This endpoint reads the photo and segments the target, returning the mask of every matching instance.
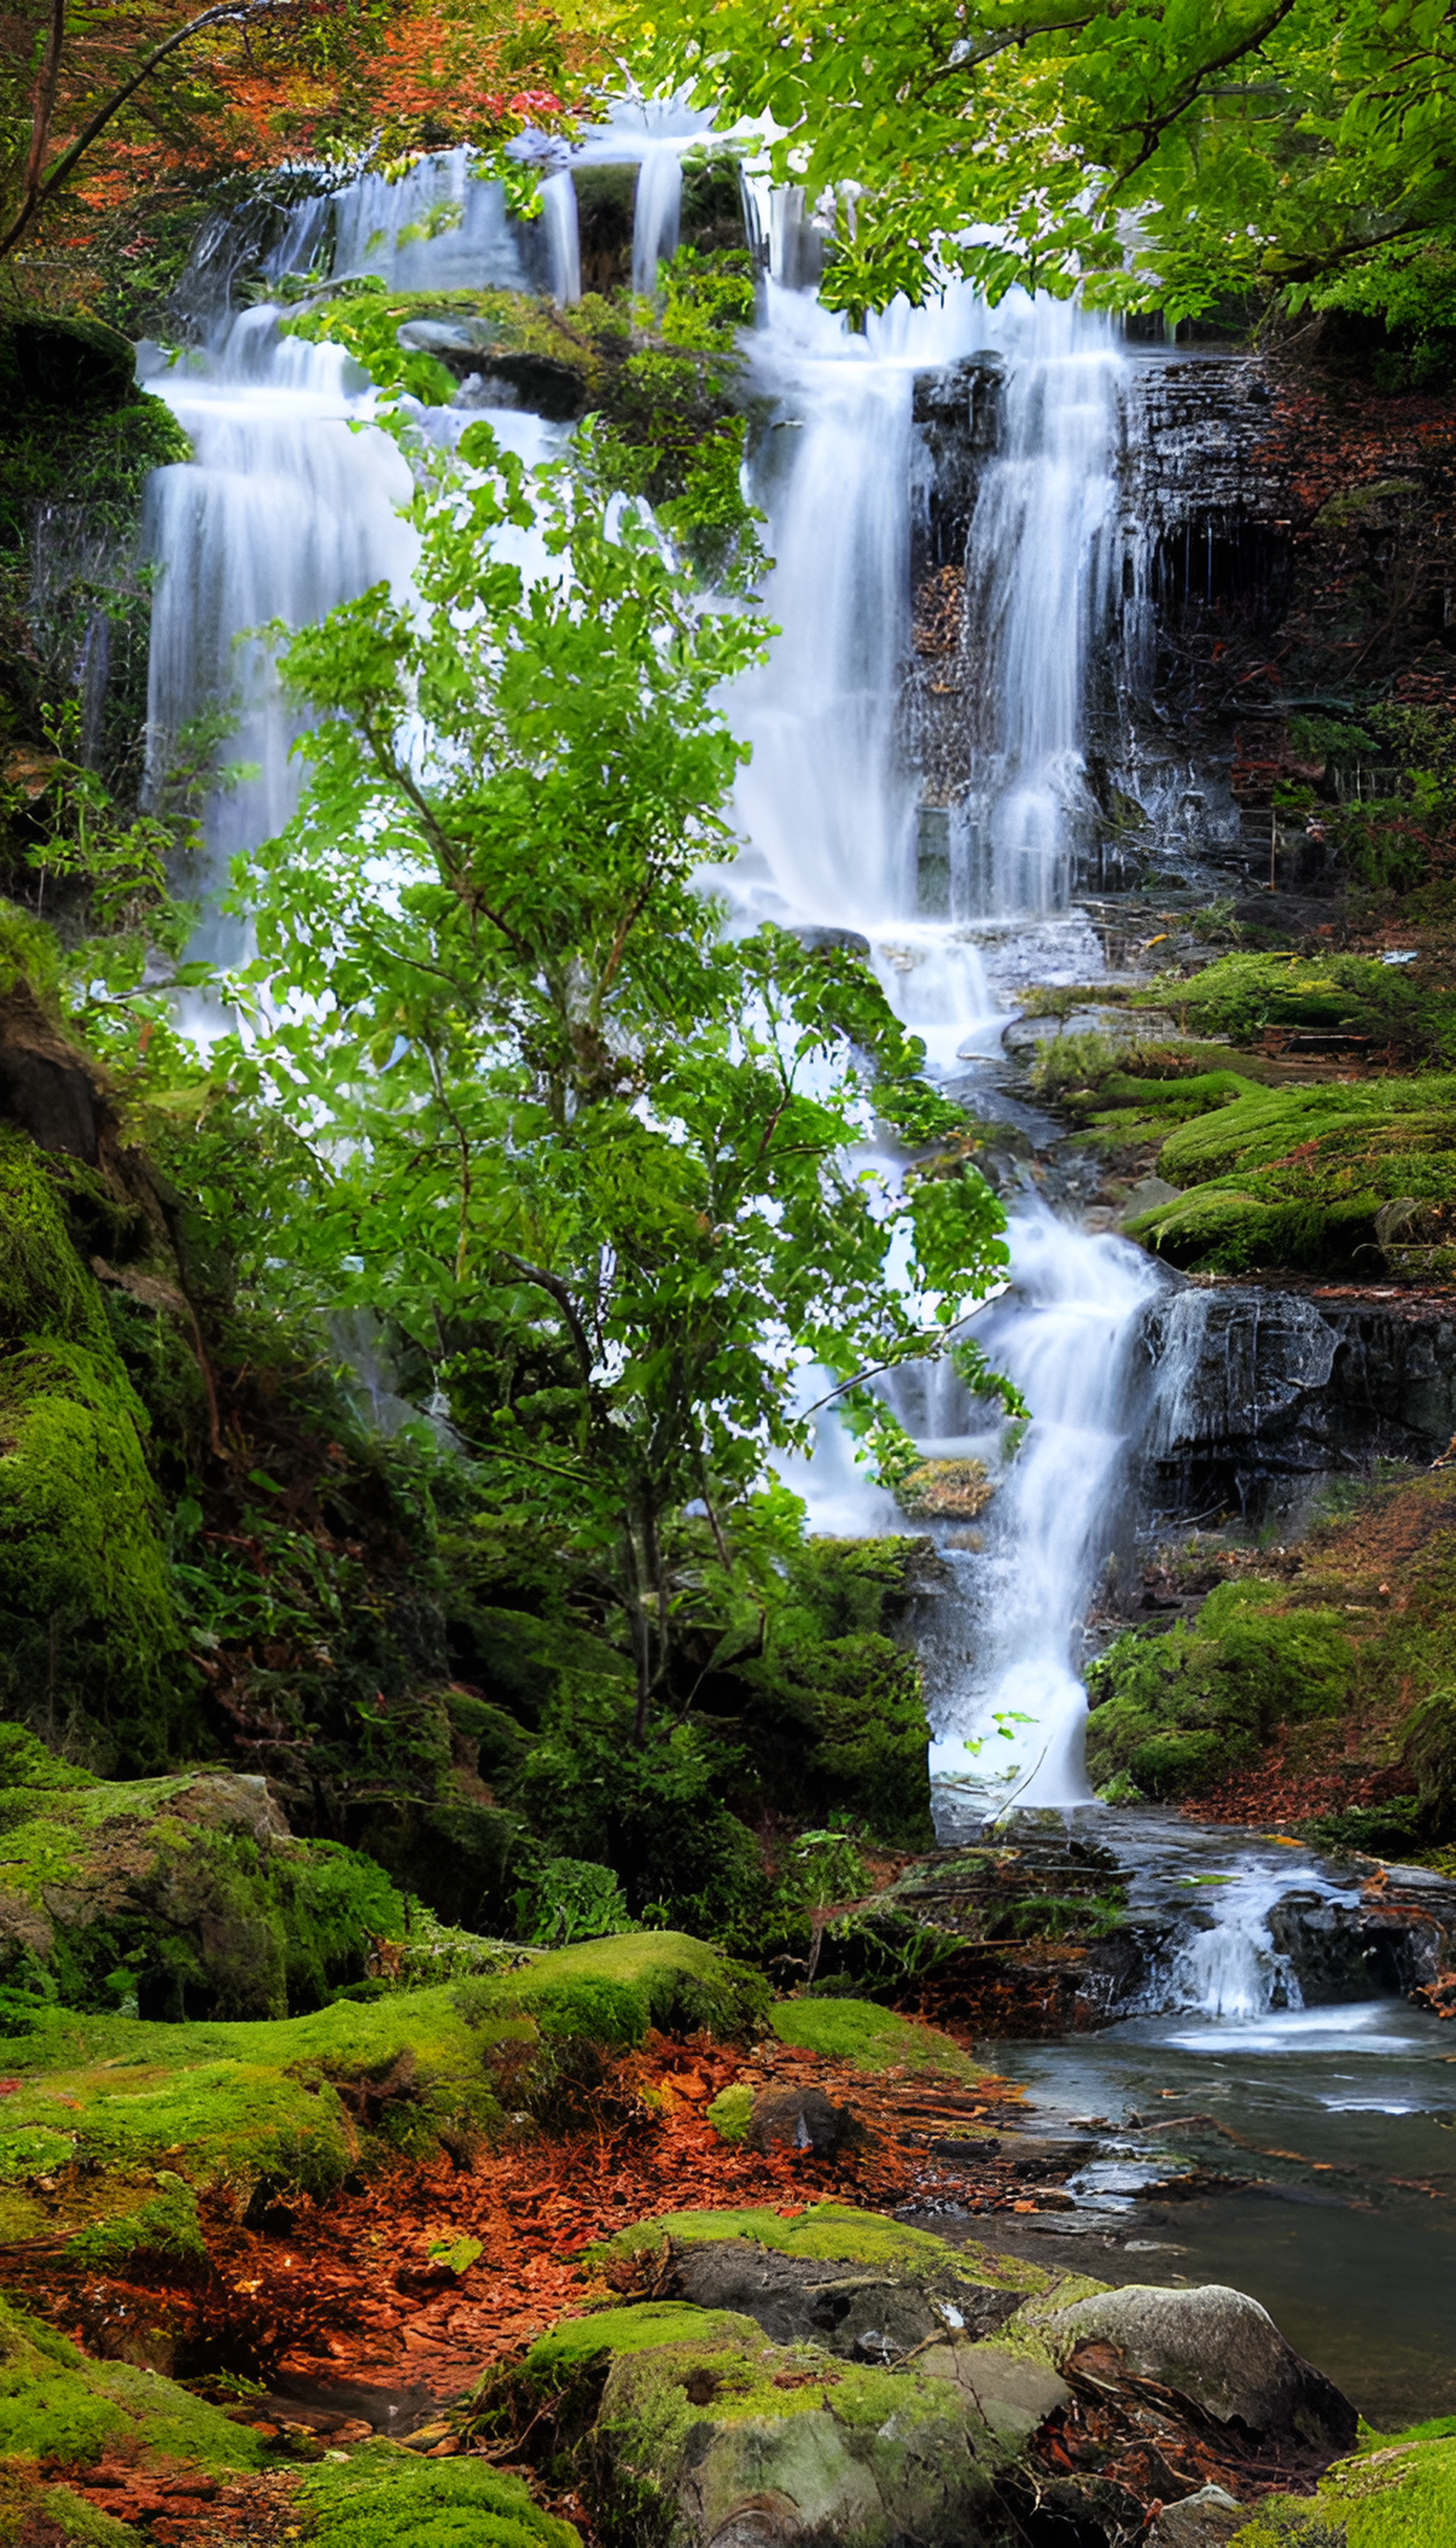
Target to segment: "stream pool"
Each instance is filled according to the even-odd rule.
[[[1074,2248],[1080,2269],[1118,2283],[1227,2283],[1259,2298],[1291,2342],[1330,2376],[1371,2422],[1387,2430],[1456,2412],[1456,2029],[1404,1997],[1358,1995],[1360,1982],[1331,1980],[1319,1956],[1320,1910],[1356,1904],[1360,1879],[1352,1866],[1238,1830],[1102,1809],[1077,1820],[1123,1860],[1130,1875],[1130,1916],[1153,1919],[1170,1937],[1137,2008],[1100,2032],[1054,2041],[997,2043],[983,2048],[998,2068],[1028,2087],[1033,2131],[1058,2140],[1086,2138],[1086,2156],[1065,2187],[1073,2205],[1014,2225],[997,2217],[991,2235],[1040,2260]],[[1299,1948],[1301,1910],[1311,1916],[1309,1955]]]

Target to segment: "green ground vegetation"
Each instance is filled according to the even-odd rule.
[[[1275,2497],[1262,2502],[1251,2519],[1234,2533],[1240,2548],[1425,2548],[1450,2534],[1456,2519],[1456,2422],[1449,2418],[1394,2437],[1369,2435],[1369,2447],[1325,2473],[1313,2499]]]
[[[18,1128],[0,1125],[0,1704],[11,1716],[28,1716],[56,1745],[87,1743],[108,1766],[131,1753],[160,1767],[195,1722],[196,1677],[188,1668],[167,1574],[160,1501],[148,1464],[148,1420],[115,1343],[98,1285],[80,1256],[72,1220],[96,1202],[95,1183],[76,1162],[46,1158]]]
[[[3,2456],[28,2476],[51,2463],[59,2467],[85,2466],[109,2448],[137,2453],[143,2462],[178,2458],[209,2474],[220,2476],[258,2467],[263,2447],[250,2431],[228,2420],[222,2412],[155,2374],[124,2363],[91,2361],[54,2329],[0,2301],[0,2423],[3,2427]]]
[[[818,1998],[803,1997],[774,2004],[770,2020],[779,2040],[829,2058],[852,2061],[856,2067],[874,2072],[895,2068],[932,2071],[951,2078],[973,2080],[983,2075],[977,2064],[950,2038],[921,2023],[907,2020],[871,2003],[835,1995]]]
[[[337,2548],[577,2548],[577,2529],[540,2509],[519,2478],[501,2475],[478,2458],[425,2462],[401,2446],[377,2440],[351,2452],[346,2462],[317,2467],[303,2479],[298,2495],[308,2536]]]
[[[63,2183],[65,2218],[78,2237],[188,2240],[188,2192],[225,2184],[246,2201],[258,2184],[296,2186],[325,2197],[352,2172],[403,2157],[436,2159],[442,2147],[459,2155],[502,2124],[505,2104],[554,2120],[599,2077],[602,2058],[642,2040],[650,2028],[747,2034],[759,2023],[766,1992],[760,1975],[737,1970],[702,1943],[668,1933],[637,1933],[504,1965],[499,1974],[362,2000],[344,1997],[311,2015],[271,2022],[167,2022],[75,2014],[39,1999],[10,2006],[0,2064],[18,2083],[8,2096],[0,2184],[20,2192],[38,2176]]]
[[[1133,1235],[1188,1270],[1238,1273],[1273,1268],[1331,1273],[1402,1271],[1444,1277],[1456,1262],[1456,1154],[1451,1135],[1454,1082],[1447,1070],[1311,1081],[1206,1044],[1173,1042],[1130,1047],[1104,1036],[1069,1036],[1052,1042],[1036,1066],[1038,1092],[1059,1100],[1111,1161],[1138,1158],[1181,1191],[1129,1224]],[[1177,990],[1190,996],[1211,976],[1220,976],[1199,1023],[1219,1022],[1251,1037],[1260,1021],[1260,1004],[1293,969],[1283,958],[1239,956],[1224,959]],[[1290,1005],[1315,1009],[1326,995],[1295,987]],[[1429,1042],[1445,1049],[1446,1028],[1432,1025]],[[1388,982],[1397,969],[1370,964]]]
[[[1128,1631],[1089,1670],[1088,1767],[1102,1791],[1114,1797],[1196,1795],[1252,1761],[1277,1734],[1283,1782],[1319,1776],[1320,1801],[1299,1827],[1319,1845],[1445,1866],[1456,1832],[1456,1471],[1441,1466],[1431,1473],[1342,1488],[1300,1548],[1263,1573],[1257,1552],[1237,1551],[1235,1574],[1209,1593],[1194,1617],[1165,1632]],[[1206,1551],[1164,1552],[1172,1576],[1207,1565]],[[1348,1785],[1353,1802],[1329,1801],[1330,1785]]]
[[[1089,1669],[1088,1770],[1100,1792],[1123,1801],[1134,1795],[1164,1799],[1196,1793],[1254,1758],[1279,1724],[1340,1713],[1352,1685],[1356,1653],[1340,1612],[1326,1607],[1292,1607],[1281,1585],[1237,1581],[1215,1589],[1191,1624],[1179,1623],[1160,1635],[1126,1631]]]

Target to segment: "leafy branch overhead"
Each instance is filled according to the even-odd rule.
[[[1174,318],[1251,296],[1380,308],[1413,284],[1452,307],[1456,205],[1456,30],[1443,0],[1127,0],[1108,10],[1077,0],[921,0],[858,9],[851,30],[827,0],[706,0],[669,17],[644,0],[634,14],[639,74],[650,84],[687,79],[731,115],[774,118],[774,173],[841,201],[827,297],[846,310],[883,307],[898,290],[922,299],[938,267],[974,276],[996,299],[1014,284],[1088,295],[1114,307],[1162,309]]]
[[[671,1516],[698,1502],[716,1530],[765,1481],[770,1453],[805,1442],[808,1364],[843,1380],[939,1348],[1005,1262],[1000,1207],[973,1167],[900,1176],[860,1161],[877,1120],[921,1147],[960,1123],[921,1078],[922,1057],[858,956],[772,928],[730,939],[698,873],[734,854],[724,811],[744,753],[716,704],[725,682],[764,653],[765,630],[751,613],[703,605],[645,515],[594,491],[590,430],[582,458],[527,477],[481,423],[462,436],[458,462],[416,452],[417,603],[377,588],[287,643],[282,672],[312,715],[305,801],[287,832],[238,865],[234,892],[255,917],[258,956],[244,983],[262,1039],[228,1063],[238,1085],[261,1079],[314,1151],[314,1197],[296,1242],[322,1284],[375,1313],[491,1476],[500,1507],[554,1516],[615,1573],[635,1637],[639,1731],[672,1653],[673,1605],[661,1535]],[[532,581],[501,553],[501,534],[536,532],[548,563]]]

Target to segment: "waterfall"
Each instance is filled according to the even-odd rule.
[[[985,1555],[973,1569],[963,1558],[972,1660],[959,1685],[948,1692],[950,1720],[933,1751],[933,1768],[943,1775],[998,1778],[1002,1800],[1030,1806],[1073,1804],[1088,1798],[1083,1763],[1085,1695],[1079,1672],[1082,1620],[1115,1516],[1127,1446],[1132,1351],[1141,1313],[1163,1278],[1145,1256],[1125,1241],[1087,1235],[1034,1203],[1011,1219],[1012,1280],[1009,1291],[977,1320],[976,1331],[994,1365],[1013,1379],[1033,1413],[1007,1459],[994,1434],[971,1446],[983,1452],[998,1489],[984,1527]],[[982,1747],[971,1766],[962,1745],[967,1737]]]
[[[1000,914],[1063,909],[1069,896],[1069,821],[1085,794],[1081,774],[1088,654],[1111,609],[1122,364],[1107,320],[1088,316],[1069,303],[1029,302],[1017,295],[996,336],[1008,359],[1005,448],[984,471],[965,557],[967,614],[984,686],[980,718],[977,784],[961,814],[981,908]]]
[[[754,748],[734,804],[744,855],[721,878],[739,917],[861,931],[892,1005],[926,1039],[933,1068],[961,1084],[993,1058],[1018,962],[1047,977],[1086,970],[1090,938],[1067,907],[1089,664],[1110,592],[1121,362],[1106,322],[1014,293],[995,311],[957,282],[916,312],[898,304],[856,334],[805,292],[770,279],[750,352],[752,389],[768,414],[756,489],[770,516],[768,613],[780,627],[769,669],[742,683],[730,712]],[[223,698],[240,720],[232,751],[256,772],[208,809],[209,872],[287,822],[296,801],[295,728],[265,651],[244,633],[272,617],[299,625],[380,579],[407,586],[412,547],[396,509],[408,487],[403,460],[386,436],[366,432],[371,397],[340,351],[280,335],[277,311],[260,308],[212,325],[209,348],[152,378],[194,438],[196,464],[157,473],[149,508],[150,553],[159,567],[149,696],[154,790],[186,720]],[[1159,1274],[1127,1243],[1078,1231],[1030,1199],[1012,1216],[1012,1283],[980,1322],[992,1359],[1024,1389],[1034,1419],[1008,1460],[996,1427],[983,1446],[1001,1476],[983,1566],[955,1551],[973,1652],[939,1700],[938,1767],[964,1767],[963,1739],[1013,1716],[1015,1784],[1024,1801],[1065,1803],[1083,1796],[1078,1629],[1123,1479],[1130,1340]],[[915,417],[915,379],[971,354],[1000,360],[1007,380],[1004,438],[982,470],[965,558],[962,658],[979,668],[966,707],[973,781],[951,814],[960,882],[955,921],[930,920],[917,906],[918,781],[904,734],[913,492],[924,465]],[[510,222],[500,187],[473,178],[465,151],[423,162],[397,185],[369,177],[292,215],[269,270],[312,269],[330,249],[335,274],[378,273],[404,290],[539,281],[565,302],[581,288],[575,189],[559,151],[544,181],[539,224]],[[576,165],[637,164],[633,283],[648,291],[679,233],[683,159],[707,121],[675,102],[624,102],[573,149]],[[897,1526],[892,1500],[866,1483],[831,1422],[804,1484],[820,1526],[871,1530]],[[989,1425],[949,1372],[899,1375],[897,1396],[929,1451]],[[800,205],[767,207],[783,271],[809,236]],[[552,428],[516,412],[492,419],[527,460],[545,455]],[[440,410],[430,427],[448,437],[464,417]],[[205,944],[232,949],[214,919]]]
[[[243,933],[216,910],[231,859],[281,830],[297,807],[301,771],[291,755],[300,724],[281,692],[271,645],[248,634],[273,620],[302,627],[382,580],[404,594],[414,563],[414,536],[399,513],[412,491],[408,465],[392,438],[367,426],[375,398],[342,348],[279,333],[280,311],[265,305],[236,315],[211,353],[195,353],[149,375],[147,387],[168,402],[193,441],[196,459],[154,472],[148,487],[143,540],[156,574],[148,682],[147,801],[157,802],[187,749],[188,724],[220,714],[230,722],[218,759],[241,770],[236,783],[214,790],[205,809],[202,874],[186,881],[207,903],[195,950],[214,960],[236,960]],[[561,431],[520,410],[444,410],[422,419],[445,439],[484,411],[500,441],[532,466],[558,446]],[[538,549],[529,536],[506,533],[501,550],[532,564]]]
[[[148,688],[148,798],[154,802],[169,780],[190,721],[221,711],[233,723],[221,755],[250,773],[234,787],[214,791],[206,812],[204,888],[211,902],[225,884],[229,858],[282,828],[297,803],[298,772],[288,757],[298,728],[282,698],[269,647],[245,634],[276,617],[300,627],[383,578],[403,590],[412,560],[412,538],[397,515],[410,491],[409,468],[385,435],[351,431],[372,402],[349,387],[350,363],[340,348],[279,335],[277,312],[262,307],[238,315],[215,355],[186,358],[147,384],[170,405],[193,441],[197,459],[156,471],[148,487],[144,541],[156,572]],[[198,951],[215,957],[236,953],[236,932],[213,910],[204,925]]]

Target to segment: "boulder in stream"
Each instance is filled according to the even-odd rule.
[[[1081,2299],[1052,2321],[1057,2338],[1070,2338],[1069,2359],[1075,2364],[1106,2352],[1116,2373],[1173,2390],[1219,2423],[1236,2425],[1257,2442],[1295,2438],[1329,2457],[1353,2446],[1359,2426],[1356,2411],[1327,2378],[1292,2349],[1259,2302],[1228,2286],[1210,2285],[1184,2290],[1133,2285]]]

